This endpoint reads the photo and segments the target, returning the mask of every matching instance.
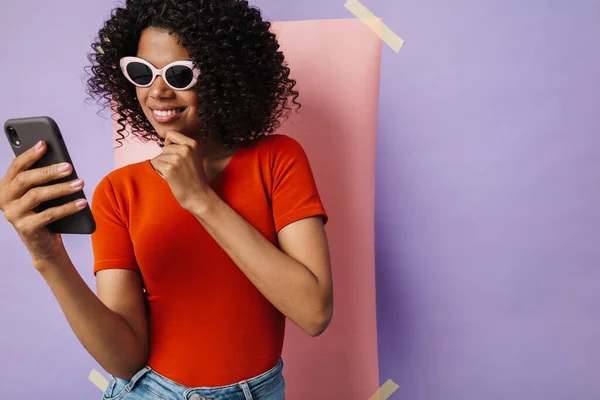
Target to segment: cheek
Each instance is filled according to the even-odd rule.
[[[144,110],[146,109],[145,105],[148,93],[148,89],[136,87],[136,97],[141,106]]]
[[[180,100],[181,102],[182,103],[191,108],[196,108],[198,100],[198,96],[196,92],[194,91],[187,91],[179,93]]]

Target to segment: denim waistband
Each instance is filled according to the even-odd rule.
[[[153,395],[158,399],[163,399],[168,400],[175,399],[188,400],[231,399],[238,399],[254,400],[264,398],[270,398],[267,394],[276,390],[282,390],[285,386],[282,375],[283,361],[281,358],[274,367],[267,371],[257,376],[247,380],[224,386],[208,387],[196,387],[190,388],[177,383],[161,375],[148,366],[139,371],[132,379],[129,383],[130,391],[137,387],[146,391]],[[262,396],[263,393],[268,396]]]

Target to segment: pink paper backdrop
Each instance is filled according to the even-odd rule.
[[[331,326],[320,338],[310,338],[289,322],[284,352],[285,372],[288,399],[324,399],[367,400],[379,387],[375,295],[374,244],[374,195],[376,138],[381,47],[381,40],[357,19],[275,22],[272,29],[278,36],[300,90],[301,110],[284,123],[280,131],[298,139],[307,151],[326,207],[330,215],[330,222],[327,227],[331,247],[335,285],[335,314]],[[130,140],[115,152],[115,168],[156,156],[160,150],[157,146]]]

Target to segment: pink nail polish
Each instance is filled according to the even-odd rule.
[[[41,150],[43,146],[43,142],[41,141],[39,141],[35,146],[35,150],[38,151],[40,151]]]
[[[75,203],[78,208],[83,208],[87,205],[87,201],[85,199],[81,199],[83,200],[80,200]]]
[[[67,163],[62,163],[64,164],[60,164],[58,168],[56,169],[60,172],[65,172],[69,170],[70,165]]]
[[[83,186],[83,180],[79,179],[73,182],[69,185],[73,188],[78,188]]]

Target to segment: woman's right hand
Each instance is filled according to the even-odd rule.
[[[81,210],[88,204],[85,200],[79,199],[60,206],[49,208],[40,213],[36,213],[34,209],[43,202],[65,196],[83,190],[83,181],[78,179],[67,182],[44,186],[40,185],[68,176],[72,173],[72,166],[66,163],[28,170],[34,163],[40,159],[47,150],[47,146],[43,141],[36,145],[14,159],[6,174],[0,181],[0,208],[6,218],[14,227],[29,251],[35,267],[44,261],[53,259],[65,251],[60,235],[53,233],[47,228],[48,224]]]

